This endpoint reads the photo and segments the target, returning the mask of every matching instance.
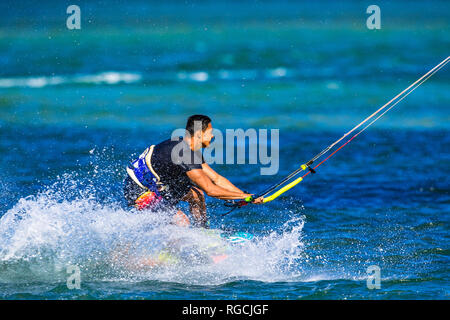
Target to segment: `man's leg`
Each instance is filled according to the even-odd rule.
[[[203,191],[193,186],[188,193],[182,198],[183,201],[187,201],[190,206],[190,212],[195,220],[195,224],[203,227],[207,227],[206,205]]]
[[[173,223],[179,226],[181,226],[186,227],[190,225],[190,222],[188,217],[180,210],[178,210],[173,219]]]

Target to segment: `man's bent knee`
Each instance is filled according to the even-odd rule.
[[[204,193],[202,190],[192,187],[186,195],[182,200],[186,201],[190,203],[201,203],[205,202],[205,198]]]
[[[174,216],[173,221],[173,223],[179,226],[189,226],[190,224],[189,218],[183,212],[179,210]]]
[[[191,191],[195,200],[204,202],[205,200],[204,192],[201,190],[193,187],[192,189],[191,187]]]

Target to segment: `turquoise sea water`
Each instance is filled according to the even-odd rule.
[[[260,176],[260,165],[216,165],[212,166],[242,189],[257,193],[296,168],[338,138],[450,54],[449,5],[446,1],[379,1],[383,23],[380,30],[368,30],[365,26],[367,2],[316,1],[312,3],[291,1],[169,2],[164,4],[147,1],[81,2],[82,30],[66,30],[66,4],[54,0],[43,3],[2,1],[0,8],[0,299],[446,299],[449,294],[449,269],[450,81],[448,65],[372,126],[289,193],[264,206],[248,206],[225,217],[221,201],[207,198],[211,228],[254,233],[255,240],[231,249],[228,259],[217,265],[188,260],[180,265],[162,268],[130,267],[111,260],[112,252],[132,242],[140,255],[157,250],[177,234],[189,248],[211,240],[199,230],[164,225],[164,216],[139,214],[126,209],[121,193],[126,163],[149,145],[168,138],[173,130],[184,126],[186,117],[195,113],[209,114],[216,129],[280,129],[280,170],[277,176]],[[66,267],[75,264],[81,269],[81,289],[68,289]],[[381,267],[381,289],[367,289],[367,267],[374,265]]]

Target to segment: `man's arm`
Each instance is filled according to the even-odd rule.
[[[241,192],[244,192],[235,186],[227,179],[216,172],[206,163],[203,163],[202,166],[204,172],[211,180],[214,184],[224,189],[231,191],[243,193]]]
[[[189,171],[186,173],[190,180],[194,183],[200,188],[209,196],[224,200],[237,199],[243,199],[251,195],[243,192],[236,188],[238,191],[229,190],[218,185],[214,183],[209,176],[205,173],[203,169],[195,169]]]

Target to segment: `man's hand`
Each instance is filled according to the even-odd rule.
[[[262,196],[260,197],[259,197],[255,199],[252,200],[251,203],[256,204],[262,204],[264,199]],[[246,196],[246,198],[250,196],[252,196],[253,198],[254,194],[245,194]]]
[[[252,203],[255,204],[262,204],[264,199],[264,197],[260,196],[262,197],[259,197],[253,200]]]

